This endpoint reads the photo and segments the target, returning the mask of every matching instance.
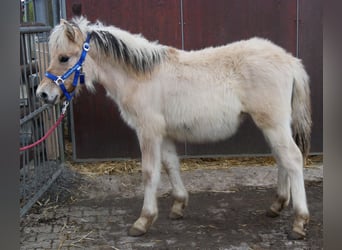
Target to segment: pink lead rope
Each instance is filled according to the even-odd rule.
[[[56,122],[47,132],[42,138],[35,142],[31,144],[20,148],[20,151],[24,151],[28,149],[32,148],[39,144],[45,140],[46,140],[46,138],[50,136],[50,135],[57,127],[62,121],[65,116],[65,114],[67,107],[69,104],[69,102],[65,101],[63,105],[62,111],[60,116]]]

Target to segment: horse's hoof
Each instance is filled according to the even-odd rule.
[[[303,234],[298,232],[292,231],[290,233],[289,231],[288,238],[290,240],[303,240],[305,237],[305,233]]]
[[[170,219],[175,220],[182,219],[183,218],[183,214],[182,213],[178,213],[173,211],[171,211],[169,215],[169,217]]]
[[[278,217],[280,214],[276,212],[272,211],[274,210],[268,209],[266,212],[266,216],[272,218]]]
[[[142,229],[136,228],[133,225],[129,230],[128,234],[129,236],[138,237],[143,235],[147,232],[143,230]]]
[[[174,220],[183,218],[184,214],[183,212],[185,207],[186,207],[187,203],[187,198],[183,199],[185,200],[175,200],[173,205],[171,209],[171,211],[169,215],[169,218]]]

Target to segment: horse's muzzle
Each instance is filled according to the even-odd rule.
[[[58,98],[57,94],[53,99],[53,97],[49,97],[49,96],[46,92],[42,92],[42,93],[37,94],[37,97],[45,103],[50,104],[56,104],[57,102],[57,98]]]
[[[48,84],[43,84],[41,83],[38,88],[36,92],[36,96],[42,101],[47,104],[56,104],[59,102],[60,96],[59,90],[57,86],[52,85]]]

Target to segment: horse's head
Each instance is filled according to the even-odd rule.
[[[84,61],[80,62],[81,56],[85,57],[86,53],[84,48],[85,36],[78,27],[62,19],[61,23],[54,28],[50,36],[49,41],[50,58],[51,58],[49,66],[45,75],[39,85],[36,93],[38,97],[46,103],[55,104],[66,97],[66,99],[70,100],[72,95],[78,91],[79,85],[79,75],[81,72],[81,66]]]

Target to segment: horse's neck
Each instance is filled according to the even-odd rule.
[[[99,58],[96,54],[96,50],[89,53],[91,60],[86,66],[86,71],[90,74],[85,76],[90,80],[88,87],[93,88],[93,83],[95,83],[103,86],[107,92],[107,93],[117,104],[121,103],[123,98],[129,93],[131,87],[136,84],[133,78],[127,74],[123,68],[118,64],[114,64],[110,59],[106,58]]]
[[[89,69],[94,73],[95,81],[104,86],[104,87],[118,103],[125,95],[129,94],[133,87],[143,80],[147,79],[154,73],[156,68],[169,57],[168,47],[152,42],[147,41],[146,39],[138,35],[133,35],[125,31],[113,29],[113,30],[100,31],[96,30],[93,31],[93,46],[94,50],[90,50],[89,54],[93,60],[93,64]]]

